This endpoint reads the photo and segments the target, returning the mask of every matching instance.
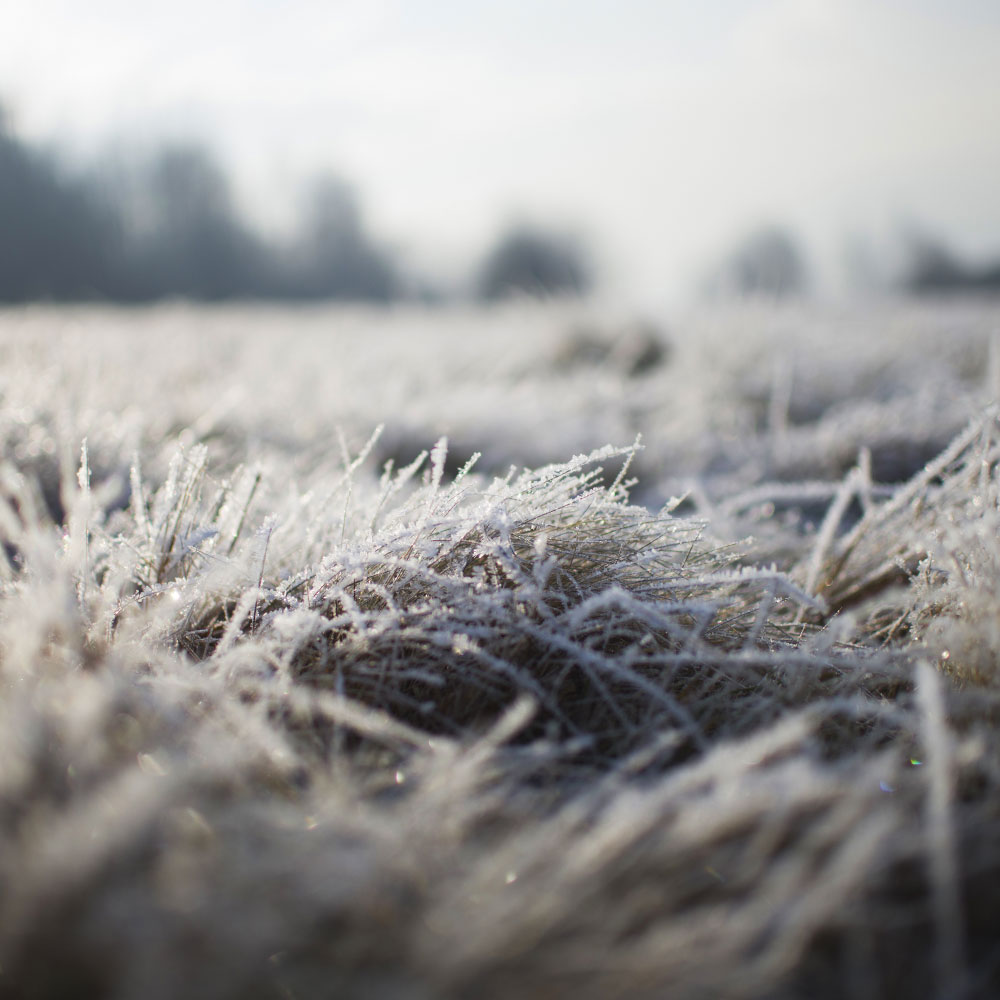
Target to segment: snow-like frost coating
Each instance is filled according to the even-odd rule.
[[[0,315],[0,995],[107,997],[691,997],[992,996],[999,988],[995,923],[1000,882],[1000,739],[996,734],[1000,612],[999,307],[957,302],[872,305],[853,311],[755,305],[677,319],[655,364],[638,371],[605,361],[565,363],[574,314],[519,306],[491,312],[220,309],[24,310]],[[598,322],[610,343],[619,329],[611,313]]]

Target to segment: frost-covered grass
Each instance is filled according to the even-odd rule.
[[[487,313],[288,310],[18,311],[0,317],[0,995],[44,997],[856,997],[993,996],[1000,988],[1000,698],[1000,422],[1000,306],[874,304],[852,312],[755,306],[685,317],[668,333],[671,350],[638,373],[616,348],[601,362],[589,342],[616,336],[615,320],[521,307]]]

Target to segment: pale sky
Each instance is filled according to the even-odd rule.
[[[367,0],[363,3],[310,0],[153,0],[0,0],[0,92],[21,134],[89,155],[116,142],[153,144],[165,137],[204,139],[236,177],[242,201],[258,218],[273,222],[290,212],[290,192],[311,174],[330,167],[356,184],[375,234],[443,267],[468,262],[514,216],[575,227],[599,248],[611,288],[652,301],[678,294],[747,229],[774,220],[794,227],[830,274],[848,235],[883,240],[902,223],[919,222],[969,253],[1000,253],[1000,3],[995,0],[509,0]]]

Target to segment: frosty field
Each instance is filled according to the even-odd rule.
[[[989,997],[1000,993],[1000,303],[954,301],[826,307],[749,304],[679,316],[662,331],[615,314],[518,304],[487,311],[155,307],[147,310],[29,308],[0,315],[0,996],[151,998],[662,998]]]

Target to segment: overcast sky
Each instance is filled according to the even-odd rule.
[[[65,144],[84,156],[115,142],[190,137],[208,142],[237,177],[241,196],[260,218],[273,223],[289,212],[290,191],[317,169],[332,168],[357,184],[373,228],[382,237],[445,266],[477,253],[507,219],[524,217],[575,226],[600,248],[613,286],[646,298],[673,295],[747,228],[779,220],[800,232],[831,273],[848,235],[882,239],[902,223],[921,222],[971,254],[1000,250],[1000,1],[968,0],[477,0],[282,0],[156,0],[6,0],[0,4],[0,93],[22,135]]]

